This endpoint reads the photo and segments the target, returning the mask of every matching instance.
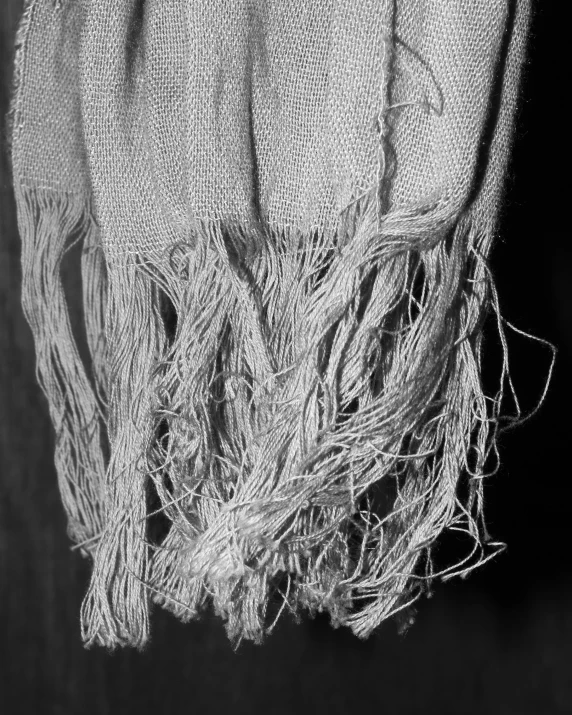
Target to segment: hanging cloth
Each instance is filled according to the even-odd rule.
[[[488,259],[497,227],[529,22],[529,0],[160,0],[27,0],[18,33],[10,130],[14,185],[22,245],[22,304],[35,339],[38,379],[47,398],[56,436],[55,463],[72,541],[94,566],[81,614],[85,644],[142,646],[147,640],[152,601],[189,620],[210,604],[224,620],[231,642],[263,639],[283,612],[324,611],[363,638],[394,613],[411,614],[410,606],[438,574],[431,555],[436,539],[448,527],[466,532],[475,545],[468,557],[440,574],[466,573],[502,548],[488,537],[483,519],[483,477],[490,466],[502,393],[486,396],[480,375],[484,316],[498,307]],[[80,324],[63,276],[78,247],[82,290]]]

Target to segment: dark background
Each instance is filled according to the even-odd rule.
[[[385,623],[374,637],[362,643],[345,629],[333,631],[324,618],[295,625],[285,618],[263,647],[246,643],[234,654],[228,643],[221,623],[209,617],[186,626],[158,608],[153,614],[153,638],[145,652],[85,650],[80,643],[79,608],[88,577],[88,564],[69,548],[53,465],[53,436],[45,401],[35,381],[33,342],[20,308],[19,241],[5,151],[0,162],[0,712],[11,714],[84,715],[171,713],[181,708],[201,715],[226,711],[239,714],[348,713],[367,708],[367,713],[463,715],[512,715],[572,713],[572,596],[569,542],[571,485],[569,452],[570,360],[572,341],[568,175],[571,157],[566,155],[569,112],[564,110],[571,83],[561,2],[537,2],[512,165],[501,229],[503,237],[494,248],[492,260],[504,315],[521,329],[553,342],[560,348],[553,380],[543,408],[527,423],[501,436],[501,470],[485,487],[488,523],[493,536],[508,543],[508,551],[464,580],[436,586],[434,599],[419,601],[417,623],[402,637],[394,623]],[[550,360],[549,349],[508,331],[514,381],[524,409],[529,411],[540,397]],[[0,114],[4,123],[10,88],[13,38],[23,0],[0,0]]]

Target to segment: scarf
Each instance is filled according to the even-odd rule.
[[[484,317],[495,312],[505,356],[506,346],[488,259],[497,228],[529,23],[529,0],[94,0],[27,0],[16,39],[13,99],[9,115],[13,177],[22,247],[22,305],[36,344],[37,378],[46,397],[55,432],[55,463],[70,539],[92,565],[91,580],[80,611],[85,644],[143,646],[149,638],[151,606],[156,603],[188,621],[210,607],[223,619],[231,643],[262,640],[283,614],[328,612],[333,626],[347,626],[362,639],[396,613],[404,628],[412,622],[412,603],[438,578],[464,575],[503,548],[488,535],[483,515],[483,480],[490,468],[507,366],[504,359],[499,392],[486,395],[481,374]],[[473,548],[456,564],[436,568],[433,547],[445,529],[464,533]],[[70,292],[65,273],[81,277],[81,292]]]

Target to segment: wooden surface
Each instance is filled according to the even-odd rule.
[[[571,514],[569,447],[570,363],[572,335],[567,180],[558,175],[560,165],[570,166],[563,156],[566,91],[559,91],[558,67],[564,66],[564,27],[554,3],[542,3],[535,26],[503,229],[504,240],[495,249],[493,264],[506,317],[521,328],[555,342],[561,348],[554,381],[542,411],[527,424],[504,436],[501,445],[502,469],[486,491],[490,530],[510,545],[506,554],[465,581],[438,586],[433,600],[420,602],[417,623],[403,639],[389,623],[363,644],[346,631],[334,631],[322,619],[297,626],[285,620],[263,647],[246,644],[233,654],[218,622],[210,618],[185,626],[159,609],[153,615],[153,640],[145,652],[84,650],[79,636],[79,608],[88,575],[87,564],[69,548],[53,465],[53,438],[45,401],[35,381],[32,339],[20,308],[19,243],[6,157],[0,157],[0,712],[8,714],[83,715],[170,713],[183,709],[199,715],[222,712],[239,714],[344,713],[518,715],[572,713],[572,597],[568,526]],[[543,347],[510,333],[516,387],[526,410],[539,398],[550,354]],[[11,72],[13,38],[22,0],[0,0],[0,113],[6,113]],[[455,548],[445,540],[442,550]]]

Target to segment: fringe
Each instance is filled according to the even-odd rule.
[[[258,642],[275,626],[267,621],[277,596],[295,617],[304,609],[330,612],[334,625],[346,625],[365,638],[386,618],[410,606],[434,578],[430,548],[445,528],[464,530],[476,542],[472,554],[459,565],[465,574],[504,546],[490,542],[494,553],[485,557],[486,528],[482,519],[482,480],[491,450],[502,396],[485,397],[479,378],[482,321],[490,303],[490,275],[478,248],[483,237],[466,217],[451,228],[440,204],[414,215],[389,216],[378,231],[374,198],[346,217],[335,237],[303,236],[294,231],[267,231],[258,253],[243,260],[246,232],[207,222],[196,229],[194,245],[178,245],[163,262],[148,262],[140,255],[108,264],[109,306],[107,311],[111,460],[107,478],[107,520],[95,557],[94,573],[82,614],[86,643],[142,645],[148,636],[148,598],[189,621],[211,600],[235,647],[245,638]],[[149,525],[159,511],[164,517],[163,535],[152,539]],[[459,497],[459,479],[469,472],[468,498]],[[149,484],[160,508],[146,508]],[[169,327],[164,304],[169,305],[177,323]]]
[[[153,438],[151,383],[151,369],[162,349],[164,335],[156,309],[157,303],[152,285],[140,273],[134,264],[116,262],[107,265],[109,293],[105,318],[109,401],[108,430],[110,445],[110,459],[106,477],[106,521],[95,553],[91,582],[82,606],[82,634],[87,645],[94,643],[110,646],[129,644],[140,646],[147,642],[149,631],[149,597],[146,585],[149,575],[149,550],[146,543],[145,455]]]
[[[209,602],[225,621],[228,635],[235,648],[244,638],[260,643],[286,609],[297,619],[304,610],[329,612],[333,625],[344,625],[364,639],[386,618],[404,610],[407,627],[413,602],[440,576],[465,575],[505,547],[489,538],[483,516],[483,482],[495,442],[508,367],[507,348],[493,282],[483,254],[490,245],[490,231],[470,212],[451,217],[442,203],[411,213],[387,214],[379,228],[375,196],[355,204],[333,235],[257,227],[247,230],[212,222],[196,223],[192,242],[177,245],[160,261],[129,253],[113,259],[104,255],[89,207],[77,196],[19,187],[18,206],[23,245],[23,306],[36,340],[39,376],[56,430],[56,467],[72,540],[93,558],[92,579],[82,607],[82,634],[86,644],[143,646],[148,641],[150,602],[163,606],[185,621],[197,617]],[[85,328],[90,364],[87,371],[72,331],[60,272],[65,253],[80,240]],[[495,397],[485,396],[480,377],[484,318],[492,308],[496,313],[503,354],[501,382]],[[445,528],[467,533],[475,544],[469,556],[436,574],[432,546]]]
[[[45,189],[34,189],[17,184],[15,188],[20,232],[22,243],[22,307],[32,331],[36,349],[36,373],[38,381],[48,401],[50,415],[55,429],[55,462],[63,503],[68,519],[68,534],[85,555],[93,551],[95,541],[103,526],[105,510],[104,499],[106,405],[105,400],[105,356],[99,346],[104,335],[100,312],[90,308],[103,300],[106,292],[103,259],[96,226],[84,197]],[[86,366],[81,358],[73,331],[61,274],[62,266],[67,252],[76,240],[83,245],[82,272],[86,287],[84,299],[90,301],[86,316],[86,336],[91,349],[91,365]],[[89,377],[95,373],[97,390]]]

